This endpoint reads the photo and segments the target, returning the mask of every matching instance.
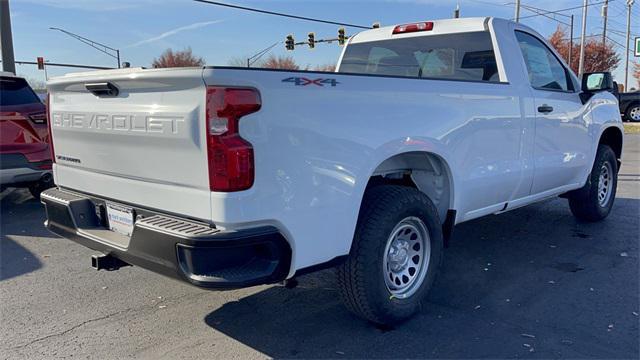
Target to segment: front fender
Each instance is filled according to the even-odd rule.
[[[624,128],[619,110],[618,101],[615,96],[608,92],[600,92],[593,95],[586,104],[587,110],[585,117],[589,127],[589,132],[592,143],[590,158],[590,164],[594,163],[597,150],[605,132],[612,128],[616,128],[621,134],[624,134]],[[583,185],[587,180],[591,169],[587,170],[583,180]]]

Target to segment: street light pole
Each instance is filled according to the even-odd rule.
[[[584,70],[584,65],[585,43],[587,19],[588,0],[584,0],[583,8],[582,21],[581,41],[580,52],[579,65],[578,72],[579,77],[582,77]]]
[[[627,0],[627,27],[626,38],[625,61],[625,70],[624,87],[624,91],[628,92],[628,83],[629,61],[629,51],[630,35],[631,17],[631,13],[632,5],[634,4],[634,0]]]
[[[59,31],[77,40],[82,42],[103,53],[117,60],[118,68],[122,67],[121,66],[120,57],[120,53],[119,49],[116,49],[81,36],[60,28],[55,27],[51,27],[48,29]]]
[[[252,56],[246,59],[247,61],[247,68],[249,68],[263,56],[267,53],[277,45],[281,43],[282,42],[277,42],[264,49]]]
[[[3,71],[10,72],[15,74],[15,63],[11,25],[11,17],[9,9],[9,0],[0,0],[0,43]]]
[[[520,14],[520,5],[521,1],[520,0],[516,0],[515,7],[515,14],[514,19],[515,17],[515,22],[517,23],[519,22]]]

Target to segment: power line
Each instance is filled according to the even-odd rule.
[[[371,29],[372,27],[358,25],[325,20],[314,18],[300,16],[265,10],[241,6],[207,0],[193,0],[193,1],[219,6],[226,7],[259,13],[278,16],[297,19],[300,20],[316,22],[321,23],[351,27],[365,29]]]
[[[542,12],[544,12],[538,15],[542,15],[551,14],[556,15],[563,16],[570,19],[570,15],[568,15],[560,13],[561,10],[550,11],[540,8],[530,5],[521,4],[522,7],[527,8],[527,10],[533,11],[531,9]],[[504,5],[512,5],[516,3],[511,2],[509,3],[505,3]]]
[[[572,10],[580,9],[585,8],[585,4],[580,6],[578,6],[562,9],[550,11],[534,15],[532,15],[524,17],[520,17],[520,19],[530,18],[547,14],[551,14],[569,11]],[[586,7],[587,7],[604,4],[606,2],[604,1],[600,1],[602,2],[593,3],[586,5]],[[609,0],[609,3],[616,1],[617,0]]]
[[[607,39],[617,45],[623,48],[623,51],[626,50],[626,46],[614,40],[607,36]],[[633,53],[633,50],[629,49],[629,53]]]
[[[115,68],[109,67],[98,66],[88,65],[75,64],[59,63],[55,63],[47,62],[46,61],[45,66],[54,66],[61,67],[80,68],[93,69],[102,70],[108,70],[113,69]],[[16,64],[23,65],[38,65],[38,63],[37,62],[27,61],[15,61]]]
[[[466,0],[475,3],[486,5],[489,5],[503,8],[506,4],[507,5],[509,4],[491,2],[487,1],[477,0]],[[516,4],[514,3],[509,3],[512,4]]]
[[[626,24],[624,24],[618,21],[611,19],[610,20],[610,21],[620,26],[624,26],[626,29]],[[640,25],[633,25],[630,27],[635,29],[637,28],[640,28]]]
[[[620,36],[626,37],[626,32],[618,30],[613,29],[609,29],[607,30],[614,34]],[[640,33],[631,33],[632,36],[636,37],[640,36]],[[602,28],[601,26],[598,28]]]
[[[521,3],[521,7],[528,11],[536,13],[538,15],[543,16],[549,19],[553,20],[566,26],[571,26],[571,24],[559,20],[540,11],[545,11],[534,7],[533,7],[522,4]],[[560,14],[555,14],[553,15],[559,15],[566,16],[568,15]]]

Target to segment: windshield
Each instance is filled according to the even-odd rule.
[[[0,106],[9,106],[29,104],[37,103],[41,103],[40,99],[30,87],[24,79],[8,77],[0,77]]]
[[[345,52],[338,72],[409,77],[500,82],[491,39],[489,32],[473,32],[469,33],[435,35],[350,44]]]

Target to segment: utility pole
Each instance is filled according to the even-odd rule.
[[[569,49],[568,60],[569,68],[572,69],[572,56],[573,44],[574,24],[574,15],[570,15],[570,40]]]
[[[453,18],[459,18],[460,16],[460,8],[459,4],[456,4],[456,8],[454,10]]]
[[[581,42],[580,50],[579,67],[579,77],[582,77],[584,70],[584,64],[585,44],[586,32],[587,18],[588,0],[584,0],[583,7],[582,21]]]
[[[10,72],[15,74],[16,70],[12,37],[11,22],[9,6],[9,0],[0,0],[0,40],[1,54],[3,66],[3,71]]]
[[[629,49],[630,37],[631,17],[631,13],[632,5],[634,4],[634,0],[627,0],[627,29],[626,38],[625,61],[625,70],[624,87],[624,91],[628,91],[628,82],[629,62]]]
[[[606,45],[606,34],[607,30],[608,10],[608,0],[605,0],[602,8],[603,24],[603,29],[602,40],[603,46]]]
[[[520,15],[520,6],[521,2],[520,0],[516,0],[515,5],[515,14],[514,18],[516,23],[520,22],[519,21]]]

